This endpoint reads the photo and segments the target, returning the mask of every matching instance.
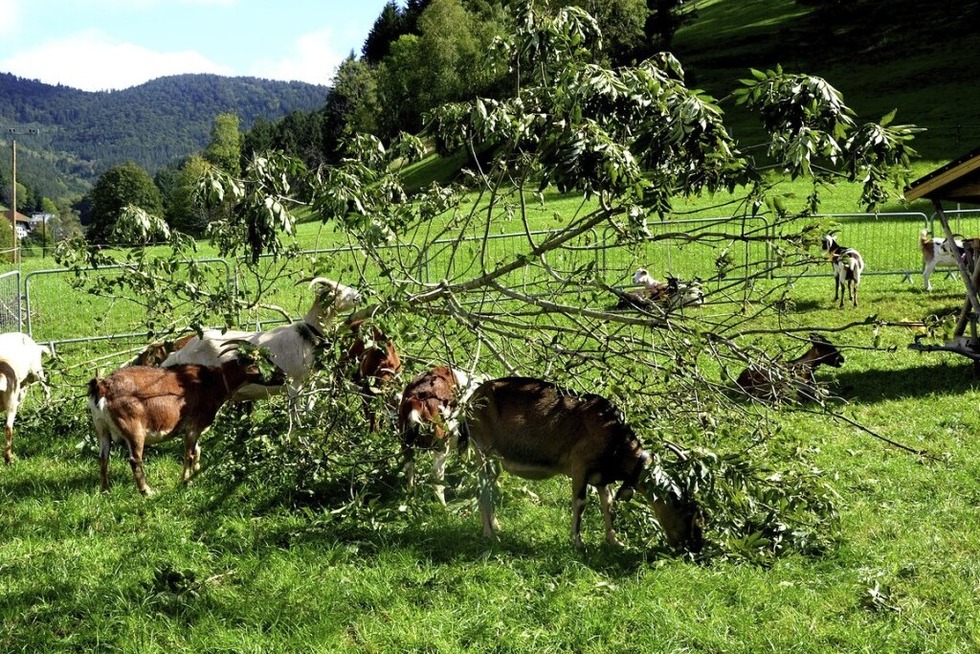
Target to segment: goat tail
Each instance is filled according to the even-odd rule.
[[[99,401],[105,397],[105,392],[104,388],[105,380],[95,377],[88,382],[88,390],[87,394],[91,404],[95,405],[99,403]]]
[[[17,377],[11,365],[5,361],[0,361],[0,392],[6,392],[16,387],[17,381]]]

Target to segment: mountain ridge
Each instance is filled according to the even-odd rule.
[[[205,73],[165,76],[122,90],[86,91],[59,84],[55,85],[0,72],[0,142],[6,150],[16,138],[18,153],[18,179],[36,189],[42,195],[53,199],[84,193],[108,167],[131,160],[152,174],[179,159],[206,147],[215,116],[221,113],[234,113],[239,117],[241,130],[247,130],[259,119],[274,121],[295,111],[315,111],[323,106],[330,91],[329,87],[302,82],[270,80],[256,77],[231,77]],[[9,156],[0,158],[0,173],[9,181],[11,162]],[[27,134],[36,128],[38,134]]]

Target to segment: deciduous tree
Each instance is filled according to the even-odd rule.
[[[91,201],[90,216],[87,238],[92,244],[104,244],[113,242],[113,231],[117,221],[126,207],[132,205],[156,215],[162,215],[162,200],[159,190],[146,170],[131,161],[111,168],[101,175],[89,195]]]

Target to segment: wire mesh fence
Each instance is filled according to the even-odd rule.
[[[20,272],[15,270],[0,274],[0,333],[22,331],[22,321],[20,283]]]
[[[656,278],[711,279],[724,268],[727,281],[754,275],[763,270],[780,269],[769,244],[775,230],[764,215],[735,220],[725,217],[649,223],[647,239],[628,241],[613,229],[588,231],[541,255],[541,245],[562,234],[561,230],[507,233],[432,241],[424,249],[414,244],[376,245],[381,257],[373,257],[358,245],[305,251],[283,258],[261,257],[258,267],[247,267],[237,262],[206,258],[185,264],[209,267],[213,285],[225,284],[250,309],[239,313],[237,327],[259,329],[306,313],[309,299],[292,287],[308,281],[309,269],[370,293],[384,294],[386,283],[420,286],[473,279],[486,271],[514,263],[513,270],[499,279],[500,284],[530,297],[559,293],[581,293],[580,280],[597,280],[611,287],[629,288],[636,268],[643,266]],[[71,270],[60,269],[31,272],[22,278],[17,270],[0,275],[0,331],[24,330],[40,341],[56,343],[146,335],[146,297],[94,294],[81,287]],[[923,268],[918,240],[923,229],[939,231],[933,217],[914,212],[872,214],[837,214],[822,216],[838,222],[837,241],[861,251],[866,261],[866,274],[894,274],[909,279]],[[953,231],[968,235],[980,234],[980,211],[948,211]],[[104,268],[90,274],[108,276],[128,274],[126,266]],[[806,274],[831,275],[830,266],[815,265]],[[180,309],[167,320],[178,325],[182,316]],[[408,278],[394,279],[392,270]],[[27,310],[20,310],[23,296]],[[379,261],[390,261],[386,269]]]

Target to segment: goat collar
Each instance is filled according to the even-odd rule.
[[[295,324],[296,328],[303,339],[308,341],[314,345],[316,345],[326,340],[325,335],[319,327],[304,320]]]

